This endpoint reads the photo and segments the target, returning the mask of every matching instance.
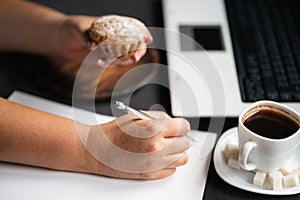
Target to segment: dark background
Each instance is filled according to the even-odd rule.
[[[69,0],[35,0],[44,5],[51,7],[67,14],[83,14],[100,16],[106,14],[115,14],[131,16],[139,19],[145,23],[148,27],[164,27],[163,21],[161,0],[128,0],[124,1],[118,0],[97,1]],[[15,90],[19,90],[60,102],[71,105],[71,100],[61,97],[45,88],[37,82],[32,72],[32,65],[39,63],[40,57],[32,55],[17,53],[8,53],[2,52],[0,55],[0,96],[6,98]],[[252,193],[241,190],[226,183],[218,176],[214,168],[213,162],[211,162],[205,191],[204,195],[204,199],[228,199],[232,200],[237,199],[300,199],[300,195],[286,196],[272,196]],[[163,106],[167,113],[171,115],[169,91],[166,87],[155,85],[148,85],[136,91],[130,100],[130,105],[140,109],[148,109],[155,104],[159,104]],[[205,118],[203,119],[188,119],[191,123],[193,128],[202,130],[206,130],[211,121],[215,122],[222,121],[222,118],[216,119]],[[110,99],[105,100],[96,101],[96,111],[105,114],[111,114],[110,105]],[[226,118],[223,130],[217,130],[219,135],[226,130],[237,125],[237,118]],[[158,78],[168,84],[168,75],[163,71],[158,74]],[[161,63],[166,63],[165,53],[160,51]],[[41,63],[39,67],[44,67]]]

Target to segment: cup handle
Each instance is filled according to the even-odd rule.
[[[252,170],[256,169],[256,165],[253,163],[248,163],[248,158],[250,153],[257,145],[256,143],[252,141],[249,141],[244,144],[244,145],[241,149],[240,153],[239,154],[239,161],[241,168],[242,168],[249,171]]]

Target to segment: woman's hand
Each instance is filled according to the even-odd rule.
[[[71,61],[82,62],[84,59],[90,52],[92,48],[88,43],[89,39],[88,38],[87,31],[91,24],[96,18],[89,16],[65,16],[64,20],[60,23],[55,32],[56,37],[55,41],[57,50],[57,57],[63,58],[67,61]]]
[[[148,36],[145,40],[145,48],[141,48],[135,53],[133,58],[120,58],[114,61],[110,60],[103,64],[105,66],[100,66],[97,64],[100,58],[105,58],[105,52],[100,48],[96,48],[97,44],[89,39],[87,31],[90,27],[93,21],[99,17],[81,16],[66,16],[63,21],[58,27],[55,32],[56,50],[54,51],[56,54],[51,56],[49,60],[49,65],[43,67],[48,67],[49,69],[43,70],[47,73],[50,71],[55,72],[52,79],[48,74],[42,74],[38,75],[47,81],[41,83],[45,85],[61,95],[69,97],[72,96],[72,91],[76,77],[77,82],[76,89],[78,97],[90,99],[94,96],[98,99],[103,99],[111,96],[116,83],[120,80],[122,76],[136,67],[149,63],[159,63],[159,56],[157,51],[152,50],[146,51],[146,45],[152,42],[152,36],[148,30]],[[152,67],[148,67],[143,73],[139,72],[141,78],[150,76]],[[119,95],[123,90],[114,92]],[[128,89],[133,85],[127,85]],[[78,73],[80,69],[81,72],[85,73]],[[40,70],[34,70],[38,72]],[[63,82],[57,82],[61,80]],[[85,58],[86,60],[82,63]]]
[[[189,146],[189,142],[185,135],[189,130],[189,124],[186,120],[177,118],[171,118],[161,112],[151,112],[151,115],[160,119],[154,120],[140,120],[131,115],[126,115],[106,124],[91,126],[62,117],[23,106],[0,98],[0,161],[6,162],[23,164],[42,167],[59,170],[95,174],[112,177],[134,179],[156,179],[165,177],[174,173],[177,167],[187,163],[188,157],[185,151]]]
[[[130,115],[126,115],[108,123],[91,127],[89,131],[81,130],[79,133],[81,139],[88,152],[92,154],[99,162],[93,173],[114,177],[122,178],[141,179],[156,179],[166,177],[174,173],[177,167],[186,164],[188,160],[188,156],[185,151],[189,148],[189,141],[185,136],[190,129],[189,123],[185,120],[180,118],[172,118],[161,112],[154,112],[150,114],[161,118],[154,120],[142,120]]]
[[[95,46],[94,43],[88,44],[87,30],[89,29],[93,21],[99,17],[89,16],[83,16],[65,15],[65,14],[48,7],[29,1],[7,0],[2,0],[0,3],[0,22],[2,26],[0,33],[0,51],[14,51],[31,53],[58,59],[62,62],[71,61],[76,61],[80,63]],[[135,62],[144,55],[145,50],[142,50],[135,55]],[[145,39],[145,43],[149,44],[152,40],[149,32],[149,37]]]
[[[57,28],[55,35],[56,35],[56,40],[57,44],[56,46],[57,50],[56,52],[58,57],[65,59],[65,61],[73,61],[81,63],[90,52],[97,47],[96,43],[90,40],[87,32],[91,25],[93,21],[99,17],[85,16],[66,16],[62,21]],[[152,36],[148,30],[148,36],[145,40],[145,45],[144,43],[145,48],[142,48],[136,52],[134,56],[131,59],[121,58],[115,61],[119,64],[125,64],[123,65],[129,64],[133,62],[138,62],[143,56],[146,52],[146,46],[152,42]]]

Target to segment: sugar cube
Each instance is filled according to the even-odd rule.
[[[296,174],[298,176],[299,184],[300,182],[300,169],[295,169],[297,170],[293,170],[291,174]]]
[[[290,174],[288,175],[283,177],[283,182],[286,187],[289,187],[298,185],[299,183],[298,175],[296,174]]]
[[[226,145],[222,152],[225,160],[227,161],[230,157],[238,157],[239,151],[238,146],[233,144],[226,144]]]
[[[272,190],[282,190],[283,186],[282,181],[283,177],[283,173],[282,175],[281,171],[274,171],[276,172],[269,173],[268,177]]]
[[[279,170],[283,173],[283,175],[287,176],[286,175],[292,174],[291,173],[292,171],[296,169],[297,169],[298,166],[293,163],[286,163],[286,165]]]
[[[228,161],[227,165],[232,168],[236,169],[240,169],[240,167],[239,163],[237,159],[237,157],[233,156],[229,158]]]
[[[253,184],[260,187],[263,187],[263,185],[265,181],[266,177],[266,173],[265,172],[257,171],[253,179]]]

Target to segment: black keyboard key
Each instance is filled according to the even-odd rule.
[[[284,102],[289,102],[293,101],[293,93],[289,92],[280,92],[280,99]]]
[[[279,97],[277,91],[272,91],[274,92],[268,91],[267,92],[267,97],[269,100],[278,101],[279,101]]]
[[[300,86],[300,81],[299,76],[297,70],[290,70],[288,74],[288,78],[291,86]]]
[[[300,93],[294,93],[293,97],[294,95],[294,101],[300,101]]]
[[[289,85],[287,79],[281,79],[277,80],[277,86],[279,90],[280,91],[284,91],[285,88],[289,87]]]

